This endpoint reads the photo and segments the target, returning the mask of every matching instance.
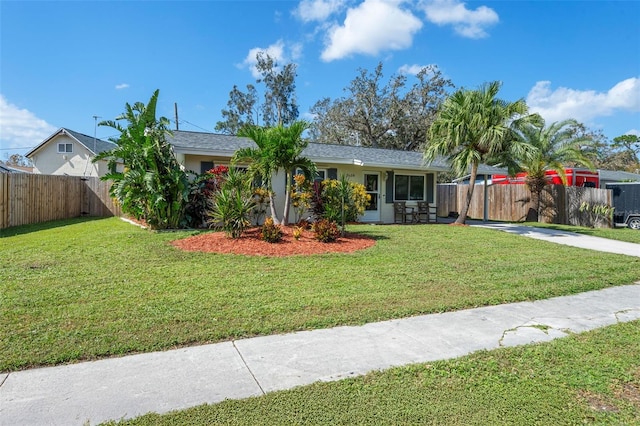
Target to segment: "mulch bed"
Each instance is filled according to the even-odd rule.
[[[334,242],[326,243],[315,240],[312,230],[304,230],[300,238],[296,240],[292,237],[294,226],[282,227],[284,233],[283,240],[277,243],[269,243],[260,239],[260,227],[251,228],[244,232],[240,238],[236,239],[227,238],[223,232],[210,232],[174,241],[170,244],[185,251],[192,251],[259,256],[280,257],[298,255],[306,255],[328,253],[346,253],[364,249],[375,245],[375,240],[369,237],[357,234],[348,233]]]

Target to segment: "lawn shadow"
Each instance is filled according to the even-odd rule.
[[[69,219],[58,220],[43,222],[35,224],[23,225],[2,229],[0,229],[0,238],[10,237],[27,234],[44,230],[46,230],[92,221],[108,219],[103,217],[94,217],[86,216],[84,217],[80,217]]]

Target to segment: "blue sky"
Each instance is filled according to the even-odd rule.
[[[0,158],[27,151],[62,126],[93,136],[95,114],[100,120],[116,118],[128,102],[147,101],[155,89],[160,89],[158,114],[174,119],[174,103],[178,103],[180,130],[213,130],[234,84],[242,88],[256,81],[251,70],[256,50],[267,51],[281,63],[295,62],[298,66],[297,93],[301,117],[309,120],[308,109],[322,97],[338,98],[361,68],[372,70],[382,60],[385,77],[402,72],[409,74],[419,66],[434,64],[458,87],[475,88],[486,81],[502,80],[501,98],[512,101],[522,98],[549,122],[573,117],[593,129],[600,129],[610,138],[627,133],[640,133],[640,1],[483,1],[431,0],[177,1],[0,1]],[[113,129],[97,127],[98,138],[115,137]]]

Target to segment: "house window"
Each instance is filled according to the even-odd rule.
[[[327,171],[324,169],[318,169],[315,176],[314,181],[321,181],[325,180],[327,175]],[[296,169],[295,175],[296,174],[304,174],[304,172],[300,169]]]
[[[211,161],[201,161],[200,165],[201,173],[202,174],[207,172],[212,169],[213,169],[214,165],[215,164]]]
[[[58,143],[57,145],[58,149],[58,153],[72,153],[73,151],[73,144],[71,143]]]
[[[394,200],[401,201],[423,201],[425,198],[425,175],[402,175],[396,174],[394,177],[395,180],[394,185]]]

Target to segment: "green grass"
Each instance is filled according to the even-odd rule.
[[[527,222],[522,225],[537,227],[554,229],[587,235],[633,243],[640,244],[640,231],[627,228],[593,228],[576,226],[541,223],[533,222]]]
[[[169,245],[170,240],[187,237],[195,232],[150,232],[113,218],[98,220],[73,220],[2,231],[0,242],[0,371],[5,371],[226,340],[236,338],[375,321],[500,303],[547,298],[640,281],[640,259],[573,248],[480,228],[439,225],[407,226],[353,226],[349,229],[377,238],[376,246],[356,253],[272,258],[182,252]]]
[[[164,415],[151,414],[117,424],[142,426],[151,425],[298,425],[307,424],[368,425],[570,425],[587,424],[640,425],[640,321],[616,325],[542,344],[480,352],[458,359],[398,368],[332,383],[320,383],[238,401],[230,400],[214,405],[205,405]]]

